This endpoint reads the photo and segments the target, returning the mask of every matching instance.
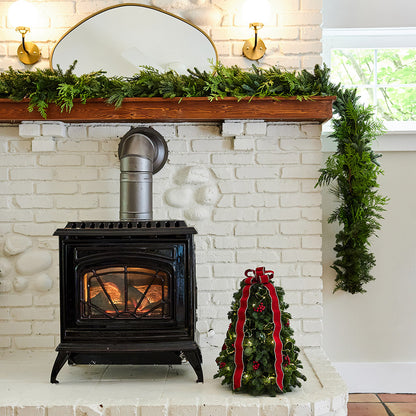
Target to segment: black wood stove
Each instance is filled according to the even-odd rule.
[[[60,266],[61,342],[57,348],[58,355],[51,373],[51,383],[57,383],[56,376],[67,360],[71,364],[180,364],[184,356],[190,363],[198,376],[198,381],[204,381],[201,366],[202,358],[199,348],[194,339],[196,299],[195,268],[193,241],[194,228],[189,227],[182,221],[123,222],[73,222],[55,232],[60,241]]]
[[[57,383],[56,376],[67,361],[71,364],[180,364],[185,357],[196,371],[198,383],[203,381],[201,352],[195,340],[196,283],[193,235],[197,232],[182,221],[150,221],[125,218],[116,222],[69,222],[65,228],[57,229],[54,235],[59,236],[60,268],[61,341],[57,348],[58,354],[52,370],[50,382]],[[134,199],[121,195],[127,202],[121,204],[122,216],[129,216],[135,206]],[[132,135],[138,135],[135,129]],[[135,212],[133,218],[139,217]]]

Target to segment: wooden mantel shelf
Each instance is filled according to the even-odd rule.
[[[264,98],[244,99],[228,98],[211,101],[204,97],[180,98],[167,99],[156,97],[152,98],[126,98],[120,108],[116,109],[101,99],[91,99],[85,104],[81,104],[78,99],[70,113],[63,112],[55,105],[50,105],[47,112],[47,121],[80,122],[204,122],[210,121],[215,122],[226,120],[253,120],[303,122],[318,122],[322,123],[332,118],[332,103],[336,97],[316,97],[312,99],[299,101],[295,97],[272,99],[274,98]],[[0,123],[17,123],[23,121],[46,121],[37,111],[27,112],[28,100],[17,102],[7,99],[0,99]]]

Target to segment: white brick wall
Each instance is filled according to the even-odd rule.
[[[228,325],[226,317],[232,297],[246,269],[262,265],[275,271],[275,281],[285,288],[293,317],[292,324],[301,346],[320,346],[322,329],[321,234],[320,190],[312,187],[318,175],[319,163],[319,125],[310,124],[242,122],[215,124],[157,124],[152,126],[168,138],[170,151],[168,163],[154,178],[154,218],[184,219],[196,228],[197,272],[199,294],[198,327],[202,333],[202,343],[217,344],[221,342]],[[5,259],[13,266],[7,276],[0,277],[5,292],[0,293],[0,349],[51,349],[57,341],[59,316],[57,238],[51,236],[55,229],[64,225],[67,221],[95,219],[118,220],[119,192],[119,166],[116,154],[119,138],[130,127],[125,125],[73,125],[34,123],[23,123],[19,129],[24,138],[18,136],[16,128],[0,127],[0,170],[3,176],[0,186],[0,259]],[[53,265],[43,272],[52,280],[51,290],[42,291],[36,276],[19,275],[14,265],[24,252],[7,256],[4,251],[7,239],[17,235],[27,236],[32,244],[31,250],[45,250],[53,254]],[[169,206],[165,198],[168,189],[190,187],[194,196],[201,187],[207,187],[219,193],[217,203],[202,205],[193,196],[187,206],[179,208]],[[10,146],[31,136],[43,138],[42,131],[49,137],[54,128],[56,151],[33,151],[31,146]],[[239,149],[232,145],[236,140],[249,141],[250,145]],[[198,174],[192,179],[185,167],[197,166]],[[216,335],[207,337],[210,328]],[[195,219],[200,211],[204,218]]]
[[[289,69],[311,69],[316,63],[321,64],[321,27],[322,19],[321,12],[322,0],[301,1],[297,0],[270,0],[272,11],[269,21],[259,33],[264,40],[267,48],[266,56],[260,61],[261,66],[276,65]],[[242,57],[242,47],[245,40],[253,36],[253,32],[241,20],[241,0],[235,0],[178,1],[170,0],[149,0],[142,3],[153,5],[174,13],[192,18],[195,9],[200,5],[213,8],[220,16],[219,23],[210,23],[213,25],[202,27],[212,38],[216,46],[220,60],[226,65],[238,65],[248,68],[254,63]],[[70,1],[46,0],[41,3],[35,2],[40,12],[39,20],[28,35],[28,40],[36,42],[41,50],[42,58],[34,67],[44,68],[49,66],[48,59],[55,44],[68,29],[89,15],[109,6],[124,2],[107,0],[91,1],[74,0]],[[0,16],[5,16],[0,21],[0,70],[5,70],[10,66],[21,69],[26,67],[16,59],[16,50],[19,43],[19,35],[9,26],[6,18],[10,2],[0,2]],[[64,128],[57,123],[46,127],[42,134],[57,137],[65,137]],[[70,128],[68,132],[69,137],[79,136],[79,131]],[[39,136],[38,132],[30,137]],[[247,135],[252,127],[248,127]]]

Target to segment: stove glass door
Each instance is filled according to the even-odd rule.
[[[111,266],[100,268],[91,268],[82,275],[82,288],[81,311],[82,319],[171,319],[170,294],[170,275],[165,271],[141,267],[119,266]]]

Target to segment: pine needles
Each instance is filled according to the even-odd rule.
[[[112,82],[109,78],[105,77],[104,72],[95,72],[79,76],[74,75],[73,72],[76,62],[64,73],[59,67],[56,71],[48,69],[29,71],[15,70],[11,68],[7,71],[0,74],[0,97],[20,101],[26,98],[30,100],[28,108],[30,112],[36,109],[46,120],[46,111],[50,103],[54,103],[60,107],[62,111],[70,111],[73,106],[74,98],[80,98],[81,102],[85,103],[87,99],[102,97],[108,94],[108,89]]]
[[[71,111],[75,99],[80,99],[83,104],[90,98],[103,98],[117,107],[121,106],[124,98],[131,97],[161,97],[165,98],[184,97],[207,97],[210,101],[228,97],[235,97],[241,99],[247,97],[280,97],[295,96],[299,99],[307,99],[317,95],[325,95],[322,76],[325,71],[312,74],[305,70],[299,73],[283,71],[275,67],[264,69],[253,66],[251,71],[245,71],[236,66],[226,67],[219,63],[213,67],[213,72],[195,70],[188,70],[188,74],[182,75],[172,71],[161,73],[152,67],[144,67],[134,76],[129,78],[117,77],[106,77],[104,72],[94,72],[77,76],[72,73],[77,62],[64,72],[60,69],[53,71],[49,69],[30,71],[15,70],[11,68],[0,74],[0,97],[15,100],[29,99],[29,111],[38,110],[44,118],[49,104],[53,103],[60,107],[61,111]]]
[[[319,178],[317,185],[331,185],[330,191],[338,198],[339,205],[328,219],[328,223],[337,222],[343,227],[336,235],[336,244],[334,249],[336,253],[336,259],[331,267],[336,271],[336,285],[334,291],[343,290],[353,294],[366,292],[362,285],[375,279],[370,273],[375,264],[375,255],[369,251],[369,240],[380,228],[381,213],[387,203],[388,199],[379,195],[377,191],[379,187],[377,180],[378,176],[383,173],[377,162],[380,155],[375,154],[371,148],[372,141],[383,132],[382,124],[374,120],[372,109],[359,104],[359,98],[355,90],[342,90],[338,85],[331,88],[338,97],[334,105],[333,132],[331,136],[337,144],[337,151],[328,158]]]

